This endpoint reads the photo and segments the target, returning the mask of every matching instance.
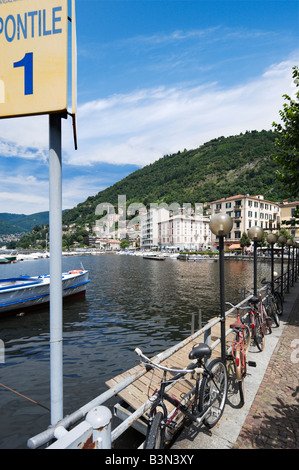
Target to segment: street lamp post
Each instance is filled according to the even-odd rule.
[[[214,235],[219,236],[219,263],[220,285],[220,306],[221,328],[221,357],[225,364],[226,361],[226,355],[225,332],[225,302],[224,279],[224,237],[229,234],[232,228],[233,224],[233,219],[228,215],[223,213],[219,213],[211,217],[210,224],[210,228]]]
[[[297,281],[298,273],[298,265],[299,267],[298,258],[298,252],[299,244],[297,241],[295,245],[296,250],[295,257],[295,282]]]
[[[248,234],[249,238],[254,241],[254,294],[256,297],[257,293],[257,243],[262,240],[264,232],[262,228],[257,226],[256,226],[249,228]]]
[[[281,245],[281,296],[284,297],[284,288],[283,283],[284,285],[284,278],[283,280],[284,274],[283,270],[284,254],[284,245],[286,244],[287,240],[286,236],[283,235],[278,238],[278,241]]]
[[[273,287],[274,279],[274,245],[277,241],[278,240],[278,236],[277,235],[273,233],[269,233],[267,236],[267,241],[271,246],[271,283]]]
[[[293,243],[292,258],[292,287],[294,286],[295,278],[295,251],[296,243],[293,239]]]
[[[286,243],[286,244],[288,247],[288,267],[287,284],[287,291],[289,294],[290,280],[290,250],[292,245],[293,247],[293,243],[292,239],[288,239]]]

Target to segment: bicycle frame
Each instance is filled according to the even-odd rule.
[[[165,432],[166,426],[169,429],[175,430],[179,427],[180,423],[173,420],[180,410],[181,413],[189,419],[199,424],[203,423],[210,414],[214,407],[215,403],[221,395],[221,391],[214,377],[213,372],[209,370],[209,365],[207,366],[203,363],[205,355],[201,357],[195,357],[196,361],[189,364],[186,369],[181,370],[171,369],[167,368],[155,363],[147,357],[137,348],[135,352],[145,361],[148,372],[152,368],[163,369],[163,378],[160,383],[160,389],[155,391],[153,397],[153,401],[149,413],[149,430],[159,407],[162,411],[162,418],[160,426]],[[195,386],[185,396],[181,401],[172,396],[166,392],[166,388],[189,373],[195,381]],[[218,393],[211,395],[209,403],[202,411],[198,411],[197,407],[200,394],[200,376],[204,380],[211,380]],[[169,415],[165,402],[172,404],[176,408]],[[184,402],[189,400],[193,396],[193,403],[190,411],[190,404],[185,406]],[[166,380],[166,376],[167,372],[178,373],[174,376]],[[221,413],[223,412],[223,407]]]
[[[163,409],[163,423],[164,427],[170,426],[178,412],[182,412],[184,416],[197,423],[201,424],[213,405],[215,400],[211,403],[207,409],[200,413],[195,411],[199,392],[199,385],[200,381],[199,374],[195,380],[195,385],[186,397],[180,401],[166,392],[165,389],[174,382],[185,376],[187,372],[177,374],[175,377],[166,380],[166,375],[167,371],[164,371],[163,378],[161,382],[161,386],[159,390],[155,390],[154,395],[157,395],[149,411],[149,422],[151,420],[157,411],[158,406]],[[189,364],[188,368],[193,369],[199,368],[201,373],[212,378],[214,384],[219,392],[219,389],[212,376],[202,362]],[[189,411],[188,407],[183,404],[183,401],[193,395],[194,397],[191,412]],[[175,406],[175,410],[169,415],[164,400]]]
[[[243,378],[246,374],[246,359],[245,338],[245,333],[243,329],[235,328],[234,330],[236,334],[234,339],[232,342],[232,356],[233,360],[236,364],[237,367],[239,367],[239,362],[241,359],[241,364],[242,374]],[[237,357],[236,353],[239,348],[240,350],[240,354],[241,358]]]
[[[257,309],[260,316],[261,324],[264,335],[269,331],[269,334],[271,331],[271,322],[272,324],[270,317],[268,317],[265,306],[264,306],[261,294],[259,294],[259,302],[258,309]]]
[[[257,307],[253,307],[255,308],[250,308],[249,312],[250,326],[252,329],[254,335],[256,331],[256,326],[260,321],[260,315],[258,310]]]

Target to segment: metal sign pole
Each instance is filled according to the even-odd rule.
[[[62,326],[62,201],[61,140],[61,115],[57,114],[50,114],[49,119],[49,158],[50,214],[49,218],[50,226],[50,379],[51,383],[50,387],[51,397],[51,424],[54,425],[63,418],[63,375]]]

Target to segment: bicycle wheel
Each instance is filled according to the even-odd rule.
[[[268,315],[272,318],[276,326],[279,327],[280,323],[280,320],[278,314],[278,307],[275,299],[270,298],[269,301],[269,303],[267,311]]]
[[[161,449],[163,448],[164,440],[164,435],[165,431],[161,428],[161,423],[163,416],[162,412],[157,412],[157,413],[154,418],[150,427],[145,441],[144,448],[147,449]]]
[[[251,334],[250,329],[247,324],[246,326],[245,324],[244,335],[244,348],[246,353],[248,349],[248,348],[250,344]]]
[[[235,357],[234,361],[236,378],[238,385],[240,397],[240,401],[243,406],[244,402],[244,398],[245,394],[244,385],[244,377],[246,373],[246,370],[244,370],[243,361],[243,355],[240,347],[237,347],[235,351]]]
[[[277,308],[277,314],[281,316],[283,313],[283,302],[281,294],[278,292],[274,292],[274,301],[276,302]]]
[[[272,332],[272,327],[271,329],[272,324],[272,320],[271,319],[267,314],[267,312],[265,307],[262,303],[259,309],[259,311],[261,322],[261,324],[264,335],[267,334],[271,334]]]
[[[260,351],[263,351],[265,344],[265,339],[264,334],[261,323],[259,318],[256,318],[255,321],[255,326],[253,334],[254,341],[256,345]]]
[[[199,395],[198,408],[199,412],[202,412],[206,410],[210,407],[210,411],[204,419],[203,422],[209,429],[215,426],[221,417],[225,406],[227,396],[228,382],[227,370],[225,364],[218,358],[212,361],[207,367],[208,370],[211,375],[204,375],[201,383]]]

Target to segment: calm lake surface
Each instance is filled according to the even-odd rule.
[[[90,282],[87,287],[86,298],[65,304],[63,321],[64,337],[63,347],[64,357],[64,415],[71,413],[106,390],[105,381],[136,365],[137,361],[134,349],[139,346],[145,353],[152,356],[190,336],[192,314],[197,315],[200,306],[204,323],[219,313],[219,262],[188,262],[171,259],[161,262],[146,260],[136,256],[101,255],[63,257],[63,270],[79,269],[81,262],[89,272]],[[22,316],[15,316],[0,320],[0,337],[5,347],[5,362],[0,364],[0,383],[50,408],[49,325],[49,315],[48,308]],[[0,387],[1,418],[0,423],[0,449],[26,448],[27,439],[46,429],[50,423],[50,412],[5,389]],[[240,288],[253,289],[253,263],[249,261],[225,260],[226,300],[236,304],[240,300]],[[47,274],[49,270],[49,259],[41,259],[0,266],[0,277]],[[258,262],[258,278],[270,278],[270,262]],[[275,269],[280,273],[279,262]]]

